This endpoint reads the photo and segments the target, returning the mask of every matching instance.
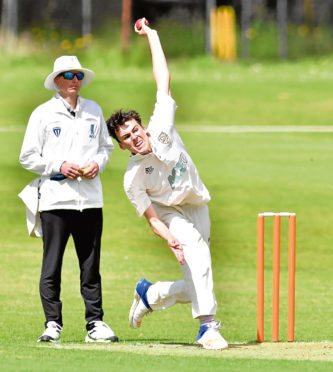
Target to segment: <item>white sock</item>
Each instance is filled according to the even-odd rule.
[[[205,315],[203,316],[199,316],[198,318],[200,322],[200,326],[209,324],[210,323],[214,322],[214,315]]]

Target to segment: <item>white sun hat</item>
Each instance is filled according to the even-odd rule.
[[[54,78],[63,72],[68,71],[80,71],[84,73],[84,77],[82,81],[81,86],[87,85],[94,77],[94,72],[88,69],[82,67],[77,57],[75,56],[61,56],[55,60],[54,65],[53,72],[46,77],[44,84],[45,88],[50,90],[54,90],[58,91],[59,90],[57,86],[54,82]]]

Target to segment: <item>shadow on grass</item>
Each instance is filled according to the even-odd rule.
[[[189,343],[175,342],[171,340],[165,339],[147,339],[143,340],[135,339],[127,339],[122,342],[129,343],[137,344],[154,347],[160,346],[177,347],[189,347],[193,348],[202,349],[202,346],[196,343]],[[251,342],[241,343],[229,343],[228,346],[229,349],[240,349],[246,347],[246,348],[252,346],[258,346],[261,344],[256,341],[249,341]]]
[[[241,348],[252,346],[257,346],[261,344],[256,341],[249,341],[251,342],[241,343],[234,343],[229,344],[229,348],[233,349],[232,348],[236,349]]]

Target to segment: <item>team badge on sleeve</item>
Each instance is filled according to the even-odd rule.
[[[59,127],[55,127],[53,128],[53,132],[57,138],[58,137],[59,137],[61,132],[61,128]]]
[[[169,145],[170,143],[170,139],[168,135],[164,132],[161,132],[158,137],[158,141],[164,144]]]

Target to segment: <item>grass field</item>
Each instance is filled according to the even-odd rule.
[[[16,56],[1,59],[0,144],[2,179],[0,186],[1,225],[0,296],[0,371],[83,371],[87,370],[154,371],[186,371],[217,370],[238,371],[279,370],[327,371],[332,369],[333,355],[332,289],[333,285],[331,242],[333,177],[330,171],[333,160],[333,133],[257,132],[247,133],[240,130],[235,133],[219,131],[220,127],[289,126],[331,126],[333,107],[332,89],[333,77],[332,60],[307,61],[300,63],[270,64],[221,64],[205,58],[172,61],[170,65],[172,76],[172,91],[179,107],[176,117],[182,137],[212,196],[210,207],[212,226],[211,249],[213,261],[215,288],[219,306],[216,318],[222,320],[223,334],[232,347],[224,352],[204,351],[193,344],[198,328],[197,322],[192,320],[190,306],[176,306],[164,312],[155,312],[145,319],[140,330],[130,330],[127,319],[135,282],[144,275],[149,281],[181,279],[181,270],[164,243],[151,233],[145,221],[137,218],[122,189],[122,178],[128,155],[116,148],[102,177],[105,201],[101,268],[103,284],[105,319],[121,338],[118,345],[87,345],[83,342],[85,334],[84,308],[79,293],[79,272],[72,242],[68,247],[64,257],[62,288],[64,327],[61,346],[38,345],[35,341],[42,331],[44,319],[38,292],[41,256],[41,240],[28,238],[25,223],[25,209],[17,194],[35,176],[23,170],[17,161],[27,120],[33,108],[51,96],[41,85],[51,69],[47,58]],[[287,224],[282,222],[280,343],[256,344],[256,214],[268,210],[281,211],[289,210],[297,213],[296,343],[286,343],[286,324]],[[96,79],[81,94],[100,103],[106,117],[116,108],[137,108],[147,122],[154,103],[154,89],[149,64],[123,66],[110,52],[105,58],[88,55],[81,62],[96,71]],[[271,222],[266,222],[266,287],[265,338],[270,339],[271,270]]]

